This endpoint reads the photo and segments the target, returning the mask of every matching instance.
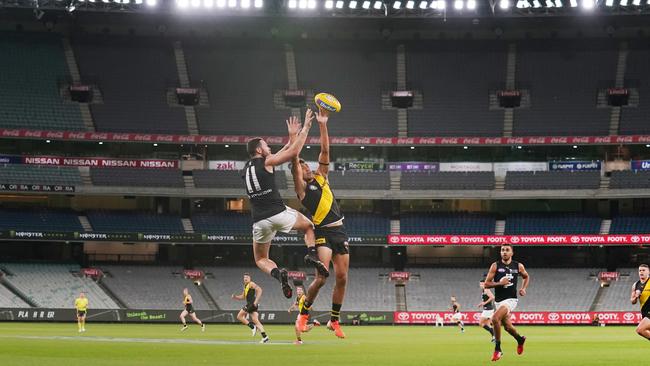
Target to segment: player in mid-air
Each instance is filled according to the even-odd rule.
[[[240,322],[251,329],[253,337],[254,337],[259,329],[262,337],[261,343],[267,343],[271,340],[267,335],[264,328],[259,319],[258,309],[260,300],[263,292],[262,288],[253,282],[252,282],[250,273],[244,273],[243,278],[243,290],[241,294],[235,294],[231,295],[232,298],[238,300],[245,300],[246,303],[242,309],[238,312],[237,318]],[[247,318],[250,315],[251,321],[249,322]]]
[[[317,170],[313,172],[305,161],[296,156],[292,163],[292,172],[296,194],[311,216],[312,221],[315,227],[315,240],[319,260],[327,269],[332,262],[336,277],[332,297],[332,306],[327,328],[333,331],[338,338],[346,338],[340,326],[340,312],[345,295],[349,266],[349,252],[348,235],[343,224],[344,218],[329,185],[328,177],[330,160],[328,125],[329,113],[320,107],[316,119],[319,125],[321,140],[321,147]],[[321,288],[325,284],[327,276],[317,271],[315,278],[308,288],[304,305],[298,318],[297,326],[300,331],[305,331],[309,320],[309,312]]]
[[[85,332],[85,323],[89,301],[84,292],[81,292],[78,298],[75,299],[74,304],[76,311],[77,320],[78,328],[78,332]]]
[[[450,301],[451,301],[451,305],[450,310],[452,310],[453,314],[451,319],[458,325],[462,333],[464,333],[464,324],[462,320],[462,314],[460,311],[461,307],[455,296],[451,296]]]
[[[292,230],[297,230],[305,233],[305,241],[308,248],[308,252],[304,259],[306,264],[314,266],[320,274],[326,277],[329,275],[328,269],[318,259],[315,244],[313,225],[304,215],[285,205],[276,186],[274,172],[274,167],[290,161],[298,155],[304,144],[312,124],[313,112],[307,108],[303,127],[297,117],[291,116],[287,122],[289,136],[289,143],[276,153],[272,153],[267,143],[261,138],[255,138],[248,141],[247,150],[250,159],[245,165],[242,176],[245,188],[251,204],[253,243],[253,251],[256,264],[261,270],[275,278],[281,283],[283,293],[286,298],[291,298],[293,292],[288,280],[288,272],[284,269],[279,269],[276,263],[269,258],[270,245],[277,232],[288,232]]]
[[[494,314],[494,296],[491,290],[485,288],[484,284],[484,280],[481,280],[479,285],[481,289],[481,302],[476,306],[480,309],[482,309],[479,320],[479,326],[489,332],[492,338],[492,342],[495,342],[494,333],[492,326],[492,318]]]
[[[488,289],[495,288],[495,305],[496,311],[492,318],[492,322],[494,330],[495,344],[495,349],[493,354],[492,361],[498,361],[503,355],[501,348],[501,325],[512,336],[515,338],[518,344],[517,350],[517,354],[522,354],[524,351],[524,344],[527,338],[520,335],[512,324],[510,315],[516,308],[518,301],[518,292],[521,297],[526,296],[526,290],[530,281],[530,277],[523,264],[513,260],[513,247],[509,244],[503,244],[500,249],[501,259],[492,264],[487,275],[483,286]],[[523,280],[521,288],[517,292],[518,278],[520,275]]]
[[[300,313],[304,307],[305,298],[304,289],[301,287],[296,287],[296,300],[291,306],[288,310],[289,313],[295,310],[298,310],[298,318],[300,315]],[[315,326],[320,326],[320,322],[316,319],[312,320],[312,323],[307,325],[307,329],[303,332],[298,326],[298,319],[297,317],[295,324],[296,341],[294,341],[294,344],[299,345],[303,344],[301,336],[302,333],[311,331]]]
[[[193,300],[187,288],[183,288],[183,304],[184,308],[180,315],[180,318],[183,325],[180,331],[184,331],[188,329],[188,325],[186,323],[186,318],[188,314],[193,321],[201,326],[201,331],[205,331],[205,325],[196,315],[193,306]]]
[[[636,331],[639,335],[649,340],[650,340],[650,300],[650,285],[648,279],[650,275],[650,267],[646,264],[641,264],[638,268],[639,280],[633,284],[632,289],[631,297],[630,299],[633,305],[639,302],[641,309],[642,320],[638,325]]]

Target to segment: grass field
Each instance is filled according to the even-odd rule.
[[[119,365],[185,366],[198,365],[257,365],[261,366],[324,365],[472,365],[489,364],[493,346],[486,331],[471,325],[463,335],[454,327],[437,328],[420,326],[387,326],[345,327],[348,338],[344,340],[337,339],[323,327],[315,329],[304,337],[305,344],[299,346],[293,345],[293,330],[291,326],[268,326],[267,331],[272,340],[271,344],[257,344],[259,337],[252,338],[248,329],[240,325],[208,325],[205,334],[195,325],[182,334],[177,325],[89,324],[86,333],[79,335],[74,324],[18,323],[0,323],[0,365],[7,366],[81,365],[86,366]],[[520,327],[520,332],[528,337],[526,352],[521,356],[516,355],[514,340],[508,336],[503,343],[504,358],[497,364],[510,365],[613,365],[634,364],[650,355],[650,344],[635,334],[634,327]]]

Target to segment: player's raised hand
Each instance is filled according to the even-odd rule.
[[[307,108],[305,116],[304,125],[304,129],[305,127],[308,131],[310,129],[313,121],[314,115],[313,111],[309,108]]]
[[[299,133],[301,129],[301,125],[299,120],[298,118],[294,116],[290,116],[288,120],[286,120],[289,136],[293,136]]]
[[[326,110],[322,108],[319,108],[319,110],[316,116],[316,119],[318,123],[322,125],[327,124],[329,116],[329,112]]]
[[[526,289],[523,288],[519,290],[519,295],[523,297],[526,296]]]

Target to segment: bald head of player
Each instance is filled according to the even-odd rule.
[[[514,253],[512,245],[508,244],[503,244],[500,249],[500,254],[503,261],[506,262],[510,261]]]
[[[270,148],[264,139],[258,137],[251,139],[247,142],[247,152],[251,158],[257,156],[266,157],[272,153]]]
[[[644,282],[649,278],[650,274],[650,267],[646,264],[641,264],[638,269],[639,277],[639,279],[643,282]]]

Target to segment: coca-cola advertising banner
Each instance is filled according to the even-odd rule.
[[[184,277],[192,279],[200,279],[204,278],[204,272],[200,270],[189,270],[187,269],[183,271]]]
[[[474,145],[492,146],[501,145],[561,145],[646,144],[650,143],[650,135],[628,135],[624,136],[560,136],[506,137],[405,137],[401,138],[393,137],[331,137],[329,142],[333,145],[368,145],[387,146],[396,145],[400,146],[429,145],[469,146]],[[133,133],[89,132],[13,129],[0,129],[0,138],[12,139],[16,138],[85,141],[161,143],[194,144],[244,144],[250,139],[257,136],[227,135],[180,135]],[[278,145],[288,143],[288,136],[268,136],[264,139],[270,144]],[[306,143],[310,145],[316,145],[320,143],[320,137],[309,137]]]
[[[395,271],[397,272],[391,272],[389,275],[389,279],[392,281],[400,280],[404,281],[408,281],[410,277],[410,273],[408,272],[399,272]]]
[[[569,246],[574,245],[640,245],[650,243],[650,234],[640,234],[636,235],[388,235],[388,243],[392,245],[457,245],[461,246],[470,245],[498,245],[502,244],[523,245],[565,245]]]
[[[600,272],[598,276],[601,281],[615,281],[619,279],[620,275],[620,273],[618,272]]]
[[[68,157],[46,156],[23,156],[21,159],[21,164],[34,165],[68,166],[85,167],[110,168],[118,167],[121,168],[141,168],[164,169],[179,169],[179,161],[175,160],[147,159],[127,159],[107,158],[85,157]]]
[[[560,325],[569,325],[592,324],[596,318],[600,324],[638,324],[642,319],[642,315],[638,312],[515,312],[511,314],[512,323],[519,324]],[[394,324],[435,324],[437,318],[441,317],[444,323],[452,323],[453,312],[394,312]],[[481,312],[466,312],[461,314],[463,322],[467,324],[477,324],[480,318]]]

